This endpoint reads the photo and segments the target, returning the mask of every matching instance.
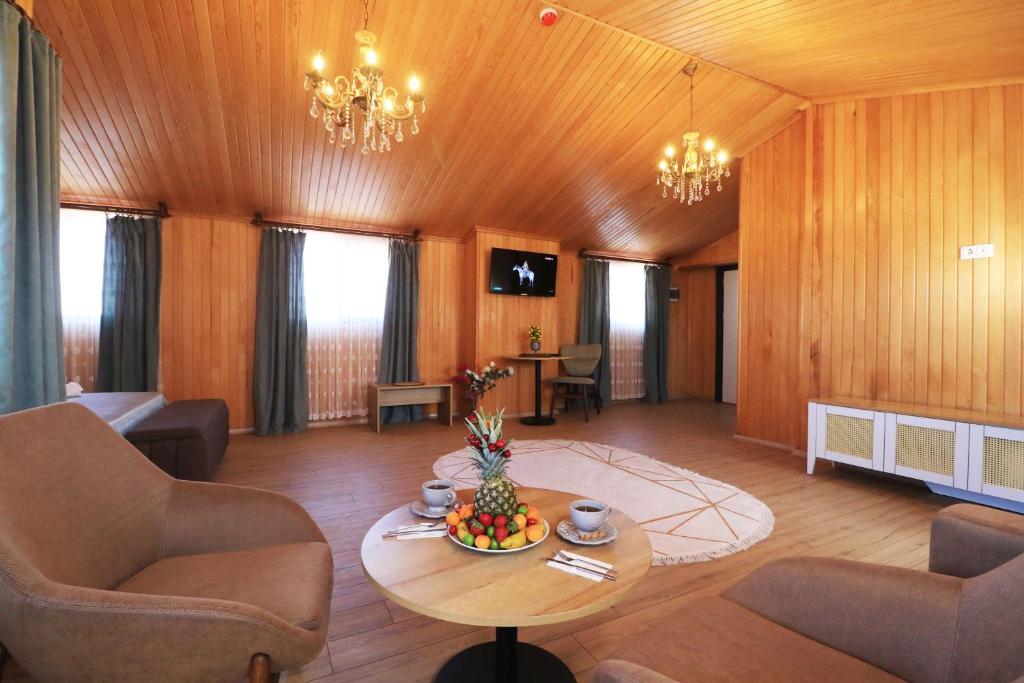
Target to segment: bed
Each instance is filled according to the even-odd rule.
[[[166,406],[167,402],[162,394],[155,392],[99,392],[95,393],[85,393],[67,400],[78,403],[90,409],[119,433],[124,434],[137,424]]]

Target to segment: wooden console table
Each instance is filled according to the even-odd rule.
[[[374,384],[368,387],[369,424],[379,434],[381,430],[380,408],[384,407],[431,404],[438,403],[438,421],[448,426],[452,426],[453,404],[453,388],[451,383],[397,384]]]

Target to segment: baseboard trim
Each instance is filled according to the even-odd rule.
[[[784,450],[794,455],[800,455],[807,456],[804,452],[795,448],[789,444],[756,438],[738,434],[734,434],[732,438],[745,442],[763,446],[780,450]]]

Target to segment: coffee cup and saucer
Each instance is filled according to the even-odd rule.
[[[457,499],[454,482],[450,480],[431,480],[424,483],[421,488],[422,494],[421,499],[414,501],[410,506],[411,511],[419,516],[431,519],[443,518],[454,509],[454,505]]]
[[[556,527],[556,532],[564,539],[572,543],[582,545],[599,545],[611,542],[617,537],[617,529],[608,521],[612,513],[612,508],[605,503],[594,500],[587,499],[575,501],[569,505],[570,518],[562,520]]]

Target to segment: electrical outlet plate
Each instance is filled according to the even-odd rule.
[[[984,258],[991,258],[994,254],[994,246],[991,242],[986,244],[980,244],[964,246],[960,247],[960,260],[966,260]]]

